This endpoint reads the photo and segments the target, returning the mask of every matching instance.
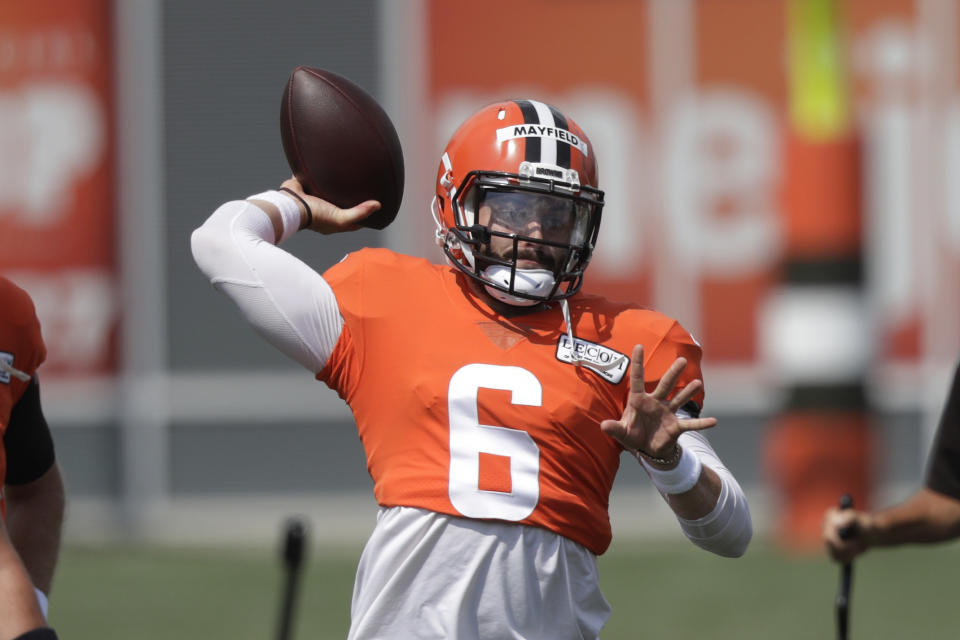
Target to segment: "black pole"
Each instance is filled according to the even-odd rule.
[[[836,599],[837,630],[839,640],[848,640],[849,603],[852,580],[852,561],[846,561],[841,568],[839,587]],[[843,510],[852,508],[853,504],[852,496],[845,494],[840,499],[839,507]],[[838,532],[841,539],[847,539],[854,533],[851,527],[845,527]]]
[[[286,524],[282,557],[286,575],[286,580],[281,609],[278,640],[289,640],[291,629],[299,575],[303,563],[306,534],[306,525],[300,518],[291,518]]]

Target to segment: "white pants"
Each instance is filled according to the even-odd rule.
[[[498,640],[515,639],[595,639],[612,611],[600,590],[595,555],[582,546],[545,529],[497,521],[470,520],[412,508],[396,507],[380,510],[377,525],[362,554],[354,590],[349,640],[388,639]]]

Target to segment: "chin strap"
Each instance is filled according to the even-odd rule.
[[[0,358],[0,370],[1,370],[15,377],[24,382],[28,382],[32,379],[30,375],[16,368],[9,364],[4,360]]]
[[[582,359],[576,347],[576,343],[572,329],[572,323],[570,319],[570,315],[568,302],[566,298],[560,300],[560,303],[567,335],[570,343],[571,354],[573,359],[573,363],[577,366],[582,366]]]

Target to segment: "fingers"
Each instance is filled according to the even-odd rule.
[[[687,360],[682,357],[678,357],[660,379],[657,386],[651,395],[661,401],[665,401],[676,385],[687,364]],[[645,392],[644,368],[643,363],[643,346],[638,344],[634,347],[631,361],[630,392],[636,394]],[[674,413],[688,402],[703,388],[702,380],[694,380],[688,384],[669,401],[669,409]]]
[[[600,427],[605,434],[617,440],[622,444],[626,445],[626,438],[628,434],[628,430],[626,426],[618,420],[606,419],[601,422]]]
[[[687,360],[682,357],[678,357],[662,377],[652,395],[661,400],[665,399],[673,389],[687,364]],[[630,389],[631,393],[645,393],[644,367],[643,360],[643,344],[636,344],[633,349],[631,360]],[[681,405],[691,398],[692,393]]]
[[[822,528],[822,536],[829,555],[835,560],[843,563],[848,562],[856,556],[866,550],[866,544],[864,526],[866,515],[862,512],[846,509],[840,509],[832,508],[825,513]]]
[[[290,189],[296,192],[301,196],[312,197],[306,194],[301,184],[296,177],[292,177],[287,179],[282,182],[281,187]]]
[[[688,363],[686,358],[678,357],[660,379],[655,389],[649,396],[666,406],[671,413],[675,413],[692,399],[701,391],[703,384],[699,379],[691,381],[672,398],[668,402],[667,398],[673,390]],[[643,357],[644,351],[642,344],[636,344],[632,352],[630,374],[630,395],[646,395]],[[716,425],[716,420],[712,418],[701,418],[703,419],[680,421],[684,426],[682,430],[696,430],[709,428]]]
[[[381,208],[380,203],[372,200],[364,202],[348,209],[341,209],[325,201],[314,198],[326,206],[314,212],[314,221],[310,228],[324,234],[356,230],[362,227],[358,223]]]
[[[703,385],[702,381],[698,379],[690,382],[673,397],[669,404],[671,412],[676,413],[679,409],[685,405],[699,392]]]
[[[323,199],[307,194],[295,176],[283,181],[281,187],[287,188],[299,194],[310,208],[312,218],[309,228],[322,234],[329,234],[356,230],[362,228],[360,222],[382,207],[378,201],[372,200],[366,201],[347,209],[341,208]]]
[[[699,418],[679,420],[678,425],[680,432],[691,431],[698,431],[712,428],[718,424],[718,420],[713,417],[705,417],[703,418]]]
[[[652,395],[661,400],[666,399],[674,387],[681,374],[686,367],[687,359],[680,357],[673,362],[668,370],[661,378],[655,390]]]
[[[643,355],[643,347],[640,343],[633,347],[631,360],[630,381],[630,393],[645,393]]]

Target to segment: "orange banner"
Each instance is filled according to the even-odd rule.
[[[0,169],[0,270],[27,290],[35,300],[50,354],[43,373],[96,373],[114,369],[114,337],[117,327],[113,149],[114,145],[111,10],[109,0],[63,0],[55,2],[26,2],[2,0],[0,4]]]

